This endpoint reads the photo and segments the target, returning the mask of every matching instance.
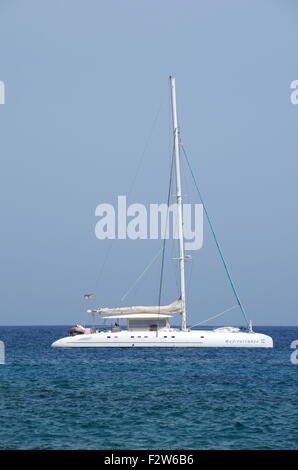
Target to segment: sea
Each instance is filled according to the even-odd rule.
[[[125,348],[57,349],[49,347],[53,341],[66,335],[68,326],[9,326],[0,328],[0,340],[5,343],[5,364],[0,365],[0,449],[7,449],[172,449],[298,449],[298,365],[291,362],[296,351],[290,349],[291,342],[298,339],[298,327],[255,327],[256,331],[272,335],[274,342],[274,349],[208,348]]]

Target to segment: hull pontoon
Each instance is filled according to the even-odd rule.
[[[51,346],[60,348],[91,347],[234,347],[257,348],[273,348],[273,342],[271,337],[263,334],[245,331],[228,331],[228,329],[216,330],[202,330],[184,331],[173,329],[161,331],[157,333],[152,331],[141,331],[135,332],[124,330],[116,332],[110,331],[103,331],[96,333],[65,337],[54,342]]]

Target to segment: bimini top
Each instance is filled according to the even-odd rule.
[[[142,320],[152,320],[165,319],[172,318],[172,315],[158,314],[128,314],[124,315],[114,315],[102,317],[105,319],[123,319]]]

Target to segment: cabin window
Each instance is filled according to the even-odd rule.
[[[201,338],[204,338],[204,336],[201,336]]]
[[[172,338],[175,338],[175,336],[172,336]]]
[[[107,336],[107,338],[112,338],[109,336]]]
[[[134,338],[134,336],[131,336],[131,338]]]
[[[148,319],[144,320],[140,319],[135,320],[131,319],[133,320],[129,320],[129,329],[132,330],[144,330],[155,331],[160,328],[164,328],[168,326],[168,323],[166,319]]]
[[[167,338],[167,336],[164,336],[164,338]]]

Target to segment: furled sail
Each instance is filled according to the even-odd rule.
[[[181,313],[182,309],[182,303],[181,299],[179,299],[168,305],[162,306],[134,306],[128,307],[106,308],[100,308],[92,310],[88,310],[89,313],[108,314],[114,314],[143,313]]]

